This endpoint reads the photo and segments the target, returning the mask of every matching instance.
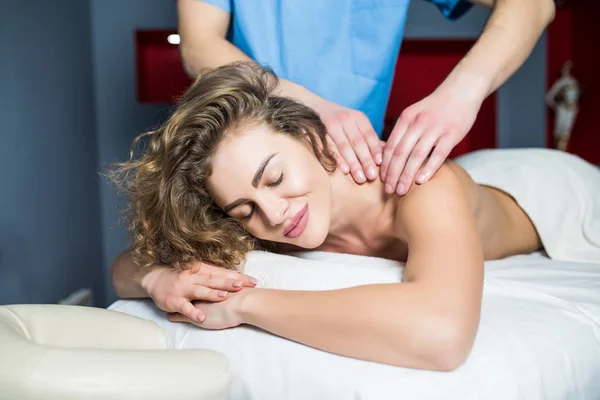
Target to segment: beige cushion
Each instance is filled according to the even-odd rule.
[[[223,354],[208,350],[168,350],[164,332],[153,322],[118,312],[97,308],[61,305],[12,305],[0,307],[0,399],[39,400],[104,399],[166,399],[223,400],[228,398],[230,378],[229,362]]]

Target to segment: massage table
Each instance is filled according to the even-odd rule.
[[[405,399],[472,399],[499,400],[522,399],[531,400],[600,399],[600,263],[567,262],[550,260],[543,252],[485,262],[485,278],[480,325],[471,354],[463,365],[451,372],[441,372],[409,369],[359,360],[332,354],[291,341],[250,326],[243,326],[221,331],[204,330],[190,324],[168,322],[166,316],[149,300],[118,300],[109,309],[152,321],[163,329],[168,340],[168,348],[177,350],[206,349],[226,355],[231,367],[230,400],[360,399],[365,400]],[[362,256],[316,252],[281,255],[255,251],[248,256],[245,272],[259,279],[259,287],[299,290],[327,290],[364,284],[401,282],[404,264],[387,260]],[[181,377],[172,384],[185,383],[186,378]]]

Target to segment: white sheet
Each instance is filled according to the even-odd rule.
[[[456,162],[466,170],[476,183],[497,188],[511,195],[526,213],[536,228],[547,253],[553,259],[561,260],[600,263],[600,169],[588,162],[574,155],[558,150],[539,148],[525,148],[521,149],[489,149],[473,152],[457,158]]]
[[[600,399],[600,264],[573,263],[551,260],[540,254],[487,262],[481,322],[472,353],[463,367],[449,373],[407,369],[347,358],[311,348],[250,327],[239,327],[222,331],[206,331],[190,325],[170,323],[150,300],[117,301],[109,308],[152,320],[165,329],[174,349],[209,348],[225,353],[231,361],[233,376],[231,399],[282,400],[354,399],[373,400],[398,399],[476,399],[495,400],[524,399],[529,400]],[[328,289],[370,283],[397,282],[401,280],[402,264],[374,258],[326,253],[299,253],[302,258],[255,252],[249,255],[246,271],[261,280],[261,286],[294,289]]]

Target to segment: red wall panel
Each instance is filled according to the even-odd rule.
[[[167,39],[169,35],[177,32],[169,30],[140,30],[135,33],[137,78],[137,89],[138,101],[142,103],[167,103],[172,102],[185,91],[192,81],[185,72],[181,62],[178,46],[168,43]]]

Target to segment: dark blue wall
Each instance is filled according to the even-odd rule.
[[[102,240],[99,207],[91,47],[89,2],[79,0],[2,1],[0,16],[0,303],[54,303],[79,288],[92,286],[97,302],[103,303],[105,292],[102,267]]]

